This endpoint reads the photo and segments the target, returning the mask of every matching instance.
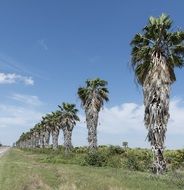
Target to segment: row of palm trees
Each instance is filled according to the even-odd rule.
[[[71,137],[72,139],[72,133],[73,129],[76,124],[77,121],[79,121],[79,117],[77,115],[78,110],[75,108],[75,104],[64,103],[60,106],[58,106],[59,109],[54,112],[50,113],[43,117],[42,118],[41,122],[40,122],[33,127],[29,132],[25,133],[22,134],[19,139],[16,143],[16,146],[23,148],[32,148],[39,147],[43,148],[45,147],[49,147],[50,140],[50,136],[52,136],[52,144],[54,149],[58,148],[58,139],[60,131],[61,130],[63,131],[64,139],[64,147],[69,150],[72,146]]]
[[[132,63],[138,83],[143,87],[144,102],[145,110],[144,121],[148,132],[147,136],[152,148],[154,160],[153,165],[153,169],[157,174],[161,174],[166,168],[166,162],[164,158],[164,144],[169,116],[169,110],[170,88],[171,85],[176,79],[174,71],[175,66],[181,68],[184,64],[184,33],[181,29],[173,30],[172,25],[172,21],[169,16],[163,14],[159,17],[150,17],[147,25],[143,28],[142,32],[135,35],[131,43],[132,49],[131,55],[132,57]],[[108,82],[98,79],[86,81],[86,86],[78,89],[78,94],[82,102],[82,105],[85,111],[88,131],[88,137],[89,147],[94,150],[97,146],[97,128],[99,111],[103,105],[104,101],[108,101],[108,91],[106,87],[107,83]],[[58,130],[53,130],[43,123],[48,120],[48,116],[46,116],[47,120],[43,119],[43,122],[37,125],[36,129],[33,129],[35,135],[38,136],[39,127],[40,125],[45,126],[45,131],[53,133],[53,142],[57,141],[58,133],[59,129],[65,126],[65,130],[69,131],[66,126],[72,126],[70,129],[73,129],[73,125],[78,121],[78,117],[75,117],[75,120],[70,121],[70,124],[66,124],[64,119],[62,122],[52,121],[50,125],[52,125]],[[71,139],[71,134],[66,137],[65,147],[71,147],[70,137]],[[18,142],[22,142],[28,134],[30,140],[31,139],[30,134],[34,133],[30,131],[26,136],[24,133]],[[58,112],[48,115],[54,117]],[[63,106],[59,113],[65,110]],[[57,146],[57,144],[53,146]]]
[[[72,147],[72,131],[76,124],[80,120],[77,114],[78,111],[75,104],[64,103],[58,106],[58,110],[54,112],[50,113],[43,117],[41,121],[37,124],[28,132],[21,135],[19,139],[16,143],[16,146],[22,148],[49,147],[50,141],[50,136],[52,136],[52,144],[54,149],[58,149],[58,138],[61,129],[64,137],[64,146],[66,150],[71,149]],[[108,95],[107,82],[98,78],[92,80],[86,80],[86,87],[80,87],[78,90],[78,95],[81,100],[83,108],[84,108],[86,116],[86,121],[88,132],[88,137],[89,147],[92,151],[97,148],[97,132],[98,118],[99,112],[103,105],[104,101],[108,101]]]

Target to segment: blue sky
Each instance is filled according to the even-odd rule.
[[[57,109],[57,105],[64,101],[75,103],[80,110],[80,115],[82,119],[84,114],[81,109],[79,100],[76,93],[79,86],[83,85],[85,80],[92,78],[99,77],[108,81],[110,94],[109,96],[110,100],[101,114],[99,130],[99,144],[121,144],[123,140],[128,141],[130,146],[149,146],[145,140],[146,134],[143,124],[143,109],[142,104],[143,100],[141,88],[135,85],[133,72],[130,66],[130,52],[131,48],[129,44],[133,36],[143,28],[146,24],[149,16],[158,16],[163,12],[169,14],[174,22],[174,29],[178,27],[184,28],[183,13],[184,2],[171,0],[166,2],[162,0],[151,1],[143,0],[135,1],[131,0],[125,1],[118,0],[114,1],[110,0],[80,0],[76,1],[72,0],[63,1],[35,0],[30,1],[16,0],[2,0],[0,3],[0,22],[1,26],[0,35],[0,141],[7,144],[12,144],[22,132],[27,130],[37,122],[43,114]],[[168,129],[168,134],[166,146],[172,148],[179,148],[183,147],[184,128],[182,129],[183,121],[184,107],[183,103],[184,97],[183,74],[184,70],[176,70],[177,82],[172,86],[171,99],[172,113]],[[74,131],[73,139],[75,145],[82,145],[87,144],[87,133],[84,122],[79,123]],[[62,134],[59,142],[62,143]],[[107,119],[114,115],[111,120]]]

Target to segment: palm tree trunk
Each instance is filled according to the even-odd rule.
[[[166,162],[163,155],[164,150],[164,146],[165,134],[167,129],[167,125],[169,117],[169,103],[170,87],[171,83],[169,70],[167,64],[166,66],[166,62],[165,58],[157,54],[153,56],[153,60],[152,61],[153,65],[147,76],[143,85],[144,98],[145,112],[145,118],[144,116],[145,125],[148,130],[148,140],[150,143],[152,147],[153,155],[154,159],[153,166],[153,171],[158,174],[162,174],[163,172],[166,168]]]
[[[92,112],[87,111],[86,114],[86,120],[88,131],[88,137],[89,149],[93,150],[97,148],[97,129],[98,117],[98,113],[96,110]]]
[[[65,150],[71,149],[73,147],[72,142],[72,130],[68,130],[67,127],[68,126],[66,126],[62,128],[63,130],[64,140],[64,144]]]
[[[57,149],[58,147],[58,143],[59,131],[60,130],[56,129],[52,131],[52,137],[53,149]]]
[[[50,136],[50,132],[51,131],[47,130],[45,132],[45,147],[48,148],[49,146]]]
[[[27,140],[28,146],[28,148],[31,148],[31,139],[29,139]]]
[[[31,148],[35,148],[34,137],[34,135],[32,135],[31,138]]]
[[[44,137],[45,139],[44,133],[43,131],[40,135],[40,148],[44,148],[45,146]]]
[[[40,145],[40,137],[38,133],[36,133],[35,139],[35,143],[36,147],[39,147]]]

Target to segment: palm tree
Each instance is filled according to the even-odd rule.
[[[39,142],[40,148],[44,148],[45,146],[45,131],[44,126],[42,122],[41,122],[37,124],[37,128],[39,135]]]
[[[35,147],[39,148],[41,144],[40,141],[40,134],[41,132],[40,125],[38,122],[34,127],[34,137],[35,141],[34,144],[35,142]]]
[[[172,21],[169,16],[163,14],[158,18],[150,17],[147,25],[143,28],[142,32],[135,35],[131,43],[132,47],[132,64],[135,71],[136,78],[139,83],[143,88],[145,111],[144,119],[145,125],[148,131],[148,135],[147,136],[152,148],[154,157],[153,169],[157,174],[161,174],[166,168],[166,162],[163,155],[164,150],[164,146],[165,134],[167,129],[167,125],[169,117],[169,107],[170,87],[172,83],[176,80],[174,72],[174,67],[182,67],[184,64],[184,32],[179,30],[175,31],[176,32],[171,31]]]
[[[78,90],[78,95],[82,102],[82,105],[85,111],[86,116],[86,120],[88,131],[88,136],[89,148],[93,150],[97,148],[97,134],[98,116],[100,111],[104,103],[104,99],[106,101],[108,101],[108,90],[106,86],[107,85],[107,81],[103,80],[99,79],[101,78],[97,78],[93,80],[87,80],[86,82],[86,86],[84,87],[80,87]]]
[[[30,137],[31,143],[31,148],[35,148],[35,139],[34,132],[34,128],[31,128],[30,131],[30,135],[31,139]]]
[[[49,125],[49,130],[51,131],[52,139],[53,148],[56,149],[58,148],[58,143],[59,131],[60,131],[58,119],[57,113],[53,112],[51,113],[46,115],[45,120],[45,121],[47,124],[48,127]]]
[[[61,109],[58,112],[59,115],[60,113],[60,126],[63,131],[64,137],[64,146],[66,150],[71,149],[73,147],[72,144],[72,133],[74,126],[75,126],[77,121],[80,121],[79,117],[77,115],[78,109],[76,109],[76,105],[74,104],[67,103],[63,103],[61,107],[60,105],[57,106]]]
[[[41,125],[42,124],[43,125],[44,135],[44,140],[45,138],[44,144],[45,142],[45,148],[48,148],[49,147],[50,139],[51,130],[49,126],[49,123],[46,116],[44,117],[42,117]]]

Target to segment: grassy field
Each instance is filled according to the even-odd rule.
[[[3,190],[68,190],[135,190],[175,190],[184,189],[184,184],[183,180],[181,176],[177,174],[168,174],[160,177],[153,175],[149,173],[131,171],[115,168],[96,167],[82,166],[71,164],[61,164],[45,163],[41,162],[45,155],[28,152],[16,149],[12,149],[1,158],[0,159],[0,189]]]

